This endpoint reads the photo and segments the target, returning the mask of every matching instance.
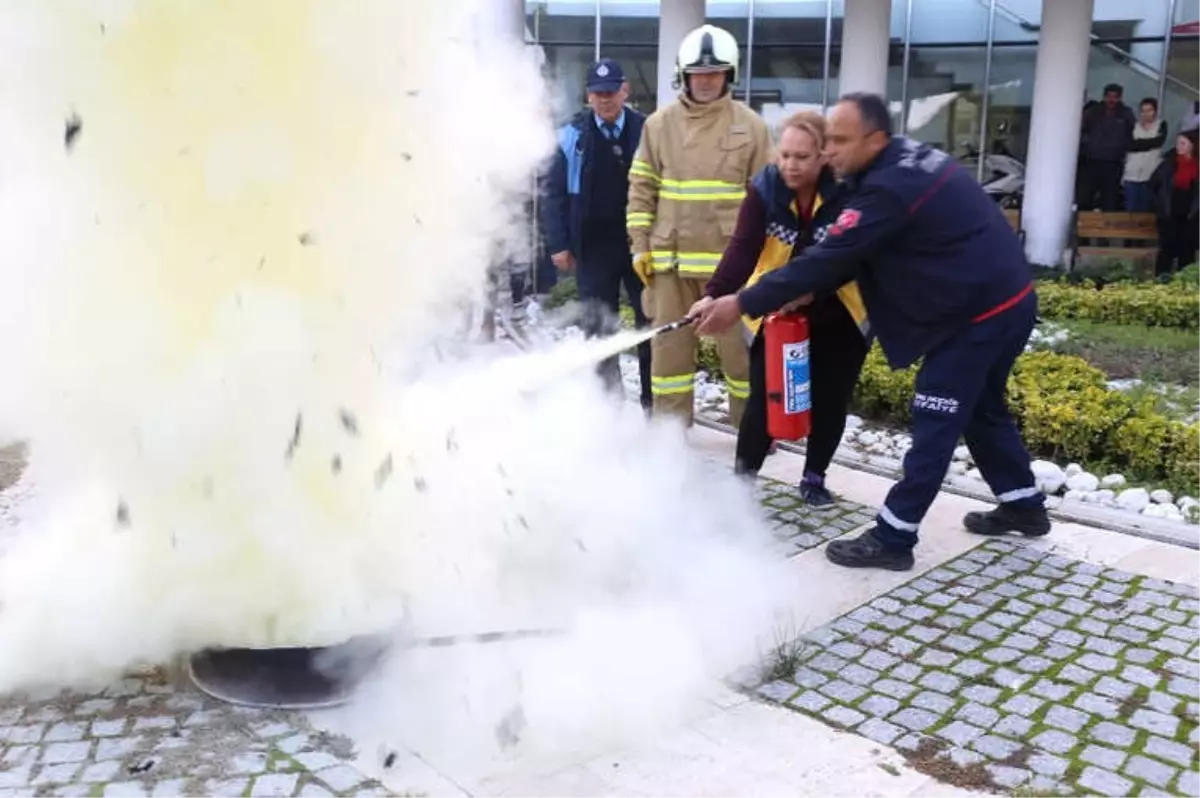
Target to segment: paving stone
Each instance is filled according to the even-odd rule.
[[[1064,699],[1074,691],[1074,688],[1067,685],[1059,684],[1043,679],[1030,688],[1030,693],[1052,701],[1060,701]]]
[[[1094,611],[1095,607],[1093,604],[1078,598],[1071,597],[1066,599],[1059,604],[1057,608],[1064,612],[1079,616],[1085,615]]]
[[[82,741],[84,742],[53,743],[46,746],[42,756],[42,763],[47,764],[74,763],[83,761],[87,759],[91,748],[91,741]]]
[[[985,728],[990,728],[1000,719],[1000,713],[993,708],[974,703],[967,703],[957,711],[955,717],[960,718],[973,724]]]
[[[1076,628],[1080,631],[1089,635],[1103,637],[1109,633],[1110,627],[1108,623],[1102,623],[1091,618],[1083,618],[1076,624]]]
[[[841,679],[860,685],[869,685],[880,678],[879,672],[858,664],[850,664],[840,672]]]
[[[952,709],[955,704],[955,700],[943,694],[927,690],[920,693],[910,699],[909,703],[913,706],[928,710],[942,715]]]
[[[1058,678],[1079,685],[1089,684],[1096,680],[1097,674],[1094,672],[1081,667],[1073,663],[1063,667],[1058,674]]]
[[[990,758],[1000,760],[1007,758],[1021,749],[1022,745],[1006,739],[992,735],[986,735],[973,741],[972,748]]]
[[[916,639],[926,644],[931,644],[946,634],[945,631],[922,625],[915,625],[906,630],[906,635]]]
[[[1073,702],[1076,708],[1085,712],[1110,719],[1117,717],[1119,713],[1119,705],[1111,699],[1091,693],[1083,693]]]
[[[1193,770],[1188,770],[1180,774],[1177,781],[1176,790],[1179,794],[1187,796],[1193,796],[1200,795],[1200,774]]]
[[[1002,582],[993,588],[994,592],[1006,597],[1011,598],[1021,595],[1024,591],[1020,588],[1007,582]],[[990,574],[986,568],[983,573],[998,579],[1002,579],[1007,577],[998,576],[1004,569],[993,569]]]
[[[964,747],[983,734],[983,730],[961,721],[954,721],[938,731],[937,735],[959,746]]]
[[[1073,732],[1079,732],[1089,721],[1089,715],[1085,712],[1059,705],[1055,705],[1050,708],[1045,717],[1044,721],[1047,725]]]
[[[113,781],[121,771],[122,762],[119,760],[111,760],[94,764],[85,768],[79,780],[88,783],[93,783],[97,782],[104,783]]]
[[[807,690],[785,702],[789,705],[814,714],[818,713],[833,703],[830,699],[812,690]]]
[[[948,611],[967,618],[974,619],[983,615],[988,611],[985,607],[966,601],[959,601],[948,607]]]
[[[836,725],[849,729],[857,725],[867,718],[865,715],[853,709],[839,705],[835,705],[821,712],[823,718]]]
[[[1056,627],[1062,627],[1067,625],[1072,619],[1071,615],[1052,609],[1046,609],[1039,612],[1034,616],[1034,620]]]
[[[1023,654],[1018,650],[1004,647],[996,647],[983,652],[982,657],[987,660],[992,662],[1005,664],[1019,659]]]
[[[966,618],[960,616],[948,614],[944,614],[933,619],[933,623],[938,626],[943,627],[948,630],[956,629],[960,628],[968,622]]]
[[[904,618],[917,622],[923,621],[937,614],[936,611],[919,604],[910,604],[899,611],[899,615]]]
[[[1118,655],[1126,648],[1125,644],[1106,637],[1090,636],[1084,641],[1083,648],[1086,650],[1110,657]]]
[[[1152,691],[1146,697],[1146,706],[1151,709],[1167,714],[1175,714],[1175,711],[1180,702],[1179,698],[1167,694],[1160,691]]]
[[[939,720],[938,715],[920,708],[910,707],[900,711],[889,719],[894,723],[912,731],[923,731],[934,725]]]
[[[964,768],[983,763],[987,761],[985,757],[977,753],[964,748],[955,746],[948,749],[941,754],[942,757],[948,759],[960,768]]]
[[[275,797],[290,796],[297,786],[298,775],[294,773],[271,773],[259,777],[255,780],[250,792],[251,796]]]
[[[134,752],[142,743],[142,736],[136,736],[111,739],[102,739],[97,742],[96,752],[94,757],[96,761],[125,757]]]
[[[756,692],[760,695],[773,701],[782,702],[786,701],[797,692],[797,685],[785,680],[777,680],[761,686],[757,688]],[[248,772],[240,770],[236,772]]]
[[[1049,636],[1051,641],[1074,647],[1082,645],[1085,639],[1084,635],[1069,629],[1059,629]]]
[[[1110,672],[1118,668],[1119,662],[1114,658],[1092,653],[1088,653],[1078,658],[1078,664],[1091,670],[1101,672]]]
[[[954,673],[969,679],[973,679],[988,671],[991,666],[984,662],[972,659],[965,659],[952,666],[950,670]]]
[[[1113,628],[1109,634],[1111,637],[1134,643],[1144,643],[1149,639],[1149,635],[1141,630],[1122,624]]]
[[[1187,613],[1169,609],[1161,608],[1157,608],[1152,613],[1153,617],[1168,623],[1178,625],[1183,624],[1187,621],[1188,617]]]
[[[885,745],[891,745],[898,737],[904,733],[903,729],[893,724],[879,718],[872,717],[863,722],[856,730],[856,732],[870,739]]]
[[[860,660],[861,664],[867,668],[877,671],[887,670],[899,662],[897,657],[882,651],[873,649],[865,653]]]
[[[861,657],[867,651],[864,647],[854,643],[844,641],[835,644],[828,649],[830,653],[848,660],[855,660]]]
[[[856,635],[855,639],[864,645],[873,648],[882,645],[889,639],[889,635],[880,629],[868,628]]]
[[[1104,795],[1113,797],[1128,796],[1130,790],[1133,790],[1133,782],[1107,770],[1101,769],[1095,766],[1084,768],[1084,772],[1079,775],[1079,785]]]
[[[1161,736],[1171,737],[1175,735],[1179,722],[1177,717],[1152,710],[1142,709],[1136,709],[1128,720],[1130,726],[1142,729]]]
[[[1026,737],[1033,727],[1034,723],[1026,718],[1016,715],[1006,715],[1001,721],[992,727],[992,731],[1005,737],[1018,738],[1022,738]]]
[[[864,687],[839,680],[834,680],[818,688],[825,695],[845,703],[850,703],[856,700],[868,692]]]
[[[889,696],[879,695],[871,695],[856,704],[857,708],[871,716],[880,717],[885,717],[891,714],[900,707],[900,702],[896,699]]]
[[[848,663],[839,658],[827,653],[823,653],[813,658],[808,664],[809,667],[818,671],[835,675],[841,673]]]
[[[1026,601],[1045,608],[1051,608],[1056,606],[1062,600],[1058,597],[1048,593],[1035,593],[1024,597]]]
[[[1166,625],[1163,621],[1148,615],[1135,615],[1126,619],[1126,623],[1130,626],[1139,629],[1150,632],[1156,632],[1162,629]]]
[[[57,784],[66,784],[75,781],[82,768],[81,763],[66,763],[43,766],[39,771],[37,777],[32,780],[31,784],[35,786]]]
[[[949,634],[940,643],[942,646],[964,654],[973,652],[982,645],[980,641],[970,637],[958,634]]]
[[[1049,637],[1055,633],[1055,628],[1049,625],[1036,620],[1032,620],[1020,627],[1020,631],[1024,634],[1039,638],[1044,638]]]
[[[1054,663],[1047,659],[1037,656],[1029,656],[1023,658],[1016,663],[1015,667],[1022,672],[1031,673],[1042,673],[1052,668]]]
[[[1143,648],[1132,648],[1126,650],[1123,655],[1123,659],[1127,662],[1144,665],[1154,661],[1158,658],[1159,654],[1154,650]]]
[[[941,672],[934,671],[927,674],[918,681],[918,685],[943,693],[951,693],[958,689],[961,684],[961,680],[954,676]]]
[[[1129,759],[1122,772],[1126,775],[1147,782],[1156,786],[1165,788],[1175,777],[1178,772],[1176,768],[1147,758],[1143,756],[1135,755]]]
[[[102,795],[106,798],[141,798],[147,794],[143,785],[137,782],[121,782],[119,783],[111,783],[105,786]]]
[[[340,760],[327,752],[321,751],[306,752],[295,757],[296,761],[310,771],[319,771],[340,764]]]
[[[1051,583],[1046,579],[1028,575],[1022,575],[1013,580],[1014,584],[1034,590],[1038,591],[1042,591],[1049,587]]]
[[[1027,763],[1033,773],[1046,776],[1051,779],[1061,779],[1066,773],[1071,764],[1062,758],[1040,752],[1032,754]]]
[[[1059,661],[1073,657],[1077,653],[1075,649],[1056,643],[1052,643],[1041,650],[1041,655],[1048,659]]]
[[[891,697],[903,700],[916,691],[916,687],[908,683],[891,679],[881,679],[872,686],[875,691]]]
[[[303,787],[299,793],[300,798],[332,798],[335,794],[313,782],[310,782]]]
[[[820,686],[828,681],[828,677],[806,667],[799,667],[793,676],[793,681],[801,687],[808,688],[812,688]]]
[[[1144,753],[1185,768],[1190,768],[1193,760],[1193,750],[1186,745],[1173,741],[1150,735],[1143,748]]]
[[[1001,694],[1001,690],[989,686],[972,684],[961,690],[960,695],[969,701],[974,703],[988,705],[993,703]]]
[[[906,681],[912,681],[919,677],[924,671],[921,667],[912,663],[905,662],[889,671],[889,676],[895,679]]]
[[[999,707],[1006,712],[1027,716],[1031,715],[1046,703],[1044,700],[1027,694],[1017,694]]]
[[[1006,668],[1000,667],[993,671],[990,676],[993,683],[1005,689],[1018,690],[1029,681],[1030,677],[1026,675],[1018,673]]]
[[[1111,771],[1117,771],[1125,760],[1127,755],[1125,751],[1117,750],[1103,746],[1090,744],[1079,754],[1079,759],[1085,763],[1092,764]]]
[[[1042,750],[1057,754],[1064,754],[1073,749],[1078,743],[1077,737],[1055,729],[1051,729],[1043,732],[1032,739],[1031,743]]]
[[[1170,637],[1161,637],[1151,641],[1147,644],[1152,648],[1175,654],[1181,655],[1186,653],[1188,649],[1187,643]]]
[[[1133,695],[1136,691],[1136,687],[1133,685],[1115,678],[1104,676],[1096,684],[1094,688],[1094,692],[1123,701]]]
[[[1155,688],[1164,679],[1155,673],[1139,665],[1128,665],[1121,673],[1121,678],[1134,684],[1139,684],[1147,688]]]
[[[1136,732],[1126,726],[1111,722],[1104,721],[1097,724],[1087,731],[1087,735],[1093,740],[1113,746],[1125,748],[1133,744],[1136,737]]]
[[[993,782],[999,786],[1009,788],[1017,787],[1030,779],[1032,774],[1028,770],[1002,765],[990,764],[985,766],[985,770],[989,773]]]
[[[1164,663],[1163,668],[1168,671],[1177,675],[1187,677],[1193,679],[1200,679],[1200,663],[1190,660],[1179,658],[1171,658]]]
[[[902,636],[897,636],[887,639],[886,646],[889,652],[901,657],[906,657],[912,655],[922,647],[921,644]]]

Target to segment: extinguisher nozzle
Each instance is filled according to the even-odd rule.
[[[674,322],[661,326],[654,331],[655,336],[675,331],[681,329],[694,323],[698,319],[694,316],[687,316]]]

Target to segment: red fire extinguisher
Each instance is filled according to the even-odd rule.
[[[767,399],[768,433],[774,438],[782,440],[798,440],[808,437],[811,430],[811,392],[809,342],[809,324],[807,316],[801,313],[777,313],[766,316],[764,334]]]

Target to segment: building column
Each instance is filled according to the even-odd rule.
[[[1034,265],[1055,266],[1062,265],[1072,219],[1083,97],[1086,83],[1094,0],[1044,0],[1035,67],[1025,186],[1021,222],[1025,235],[1025,255]]]
[[[679,91],[673,87],[675,64],[678,49],[685,34],[705,23],[705,0],[661,0],[658,51],[657,107],[663,107],[674,100]]]
[[[891,0],[845,0],[838,84],[839,94],[854,92],[867,92],[887,97],[888,62],[891,22]]]

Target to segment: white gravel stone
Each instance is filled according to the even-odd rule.
[[[971,460],[970,452],[967,446],[961,445],[954,450],[953,457],[954,461],[959,461],[966,462]]]
[[[966,463],[959,461],[955,461],[950,464],[948,471],[949,475],[962,476],[966,474],[968,469]]]
[[[862,431],[858,437],[858,442],[864,447],[869,447],[874,444],[879,440],[878,434],[870,431]]]
[[[1147,517],[1162,518],[1167,518],[1167,512],[1165,506],[1160,504],[1150,504],[1141,509],[1141,514]]]
[[[1124,487],[1127,483],[1125,476],[1118,474],[1111,474],[1103,477],[1100,482],[1101,487],[1107,489],[1118,489]]]
[[[1093,494],[1095,502],[1102,505],[1115,505],[1116,495],[1114,491],[1105,489],[1101,489]]]
[[[982,476],[981,471],[977,468],[972,468],[967,471],[966,476],[971,479],[976,480],[982,480]]]
[[[1150,503],[1150,497],[1147,491],[1142,488],[1135,488],[1122,491],[1116,498],[1117,504],[1123,509],[1135,512],[1140,512]]]
[[[1081,465],[1077,463],[1071,463],[1066,466],[1065,471],[1066,476],[1070,479],[1072,477],[1083,473],[1083,469]]]
[[[1092,474],[1087,472],[1082,472],[1072,475],[1068,475],[1066,482],[1067,490],[1086,492],[1091,492],[1096,491],[1099,486],[1099,478]]]
[[[1158,504],[1172,504],[1174,498],[1170,491],[1163,489],[1154,490],[1150,495],[1150,500]]]
[[[1086,500],[1087,493],[1080,490],[1068,489],[1063,496],[1064,500],[1082,502]]]
[[[1182,496],[1177,499],[1176,504],[1180,509],[1186,511],[1188,508],[1193,507],[1200,506],[1200,501],[1193,497],[1189,496]]]
[[[1062,468],[1051,462],[1043,460],[1034,460],[1031,466],[1037,485],[1045,494],[1056,494],[1065,484],[1067,477]]]
[[[846,418],[846,429],[851,430],[856,430],[863,425],[863,420],[859,417],[855,415],[848,415]]]

